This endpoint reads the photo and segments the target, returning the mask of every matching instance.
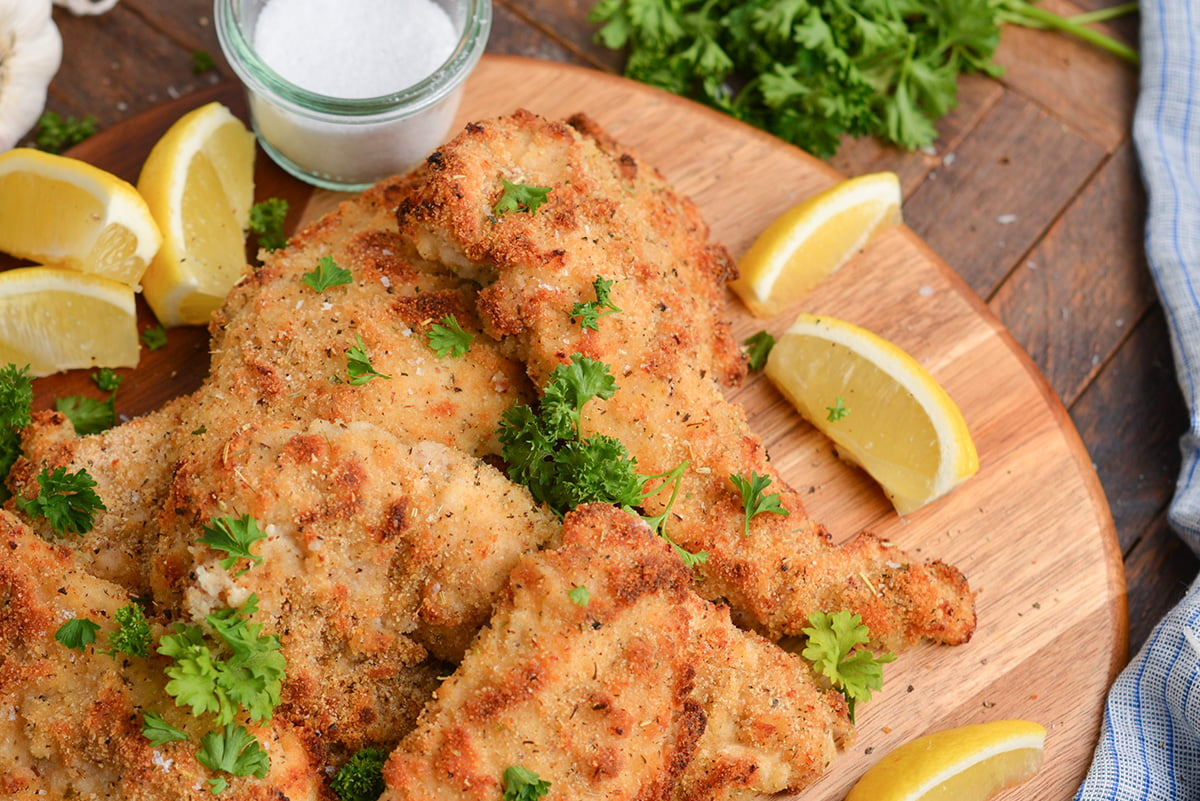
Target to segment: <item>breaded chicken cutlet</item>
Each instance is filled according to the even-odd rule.
[[[708,553],[698,588],[707,598],[727,600],[740,621],[774,638],[799,634],[813,612],[834,607],[859,613],[881,646],[899,648],[924,638],[951,644],[966,642],[975,628],[973,597],[961,572],[941,562],[922,563],[868,535],[836,548],[822,526],[807,517],[798,494],[778,477],[741,407],[724,399],[720,386],[738,381],[745,370],[724,311],[725,281],[735,268],[726,250],[708,240],[708,229],[695,205],[673,192],[662,176],[610,140],[584,117],[562,124],[519,112],[513,116],[472,125],[430,158],[398,210],[401,232],[414,241],[421,254],[484,284],[478,295],[478,312],[489,335],[512,342],[534,385],[544,387],[552,371],[576,353],[609,364],[619,388],[613,396],[585,409],[582,428],[624,442],[644,475],[661,474],[687,462],[668,524],[669,536],[689,551]],[[744,537],[742,497],[729,476],[754,474],[770,476],[789,515],[758,514]],[[535,213],[494,214],[505,181],[551,189]],[[575,304],[594,299],[596,277],[612,282],[609,298],[621,312],[605,316],[596,328],[583,327],[574,314]],[[649,500],[649,514],[659,514],[667,494]]]
[[[43,468],[88,469],[107,508],[84,537],[59,538],[39,519],[2,519],[15,550],[36,567],[0,571],[0,594],[24,612],[0,630],[0,675],[20,678],[0,691],[11,732],[33,731],[55,716],[36,702],[38,687],[68,664],[138,689],[111,706],[125,728],[108,745],[100,711],[87,718],[86,730],[9,749],[25,783],[0,795],[43,789],[52,797],[124,798],[123,771],[176,758],[177,742],[147,752],[136,717],[153,707],[198,736],[201,726],[166,694],[159,656],[122,665],[93,647],[78,655],[53,641],[57,626],[74,614],[111,614],[136,597],[160,634],[182,623],[204,627],[254,598],[256,623],[277,637],[288,667],[273,719],[254,734],[271,750],[272,770],[265,780],[230,779],[226,799],[258,798],[266,786],[292,797],[333,798],[329,780],[353,749],[399,747],[386,769],[392,797],[497,797],[505,760],[536,743],[539,764],[561,793],[672,799],[738,798],[802,787],[820,774],[850,730],[842,697],[815,683],[811,666],[771,641],[800,634],[814,611],[860,614],[878,648],[897,649],[921,640],[964,643],[975,627],[973,596],[960,572],[939,562],[920,562],[864,533],[837,547],[776,473],[741,409],[721,394],[746,371],[723,306],[733,263],[688,200],[581,116],[563,124],[520,113],[471,125],[409,175],[390,179],[307,227],[239,282],[212,321],[212,366],[199,389],[152,414],[98,435],[76,437],[62,414],[41,412],[23,436],[24,455],[8,478],[14,495],[30,498]],[[579,429],[619,439],[645,476],[683,468],[663,532],[686,550],[708,555],[696,573],[631,513],[596,503],[559,517],[505,476],[498,432],[507,409],[536,402],[554,371],[578,354],[608,364],[618,389],[584,407]],[[789,515],[757,515],[744,536],[742,500],[729,476],[769,475]],[[213,525],[248,517],[259,530],[250,559],[214,547]],[[450,315],[474,339],[461,357],[435,354],[426,333]],[[505,182],[544,187],[547,202],[537,209],[496,210]],[[106,605],[73,605],[44,591],[62,575],[107,595]],[[594,328],[580,325],[576,305],[597,298],[597,280],[610,281],[613,307]],[[352,282],[318,291],[303,280],[326,256],[351,273]],[[193,789],[225,777],[181,755]],[[575,578],[597,584],[586,607],[565,596]],[[359,348],[376,375],[355,381],[349,358]],[[667,509],[667,492],[648,497],[639,511],[651,517]],[[462,664],[419,714],[450,661]],[[84,709],[89,698],[66,693],[67,708]],[[559,701],[573,697],[569,733]],[[68,762],[72,778],[45,782]]]
[[[550,797],[559,800],[743,799],[803,787],[821,774],[850,728],[845,700],[837,692],[817,687],[810,665],[759,636],[733,627],[727,611],[696,596],[691,574],[671,548],[639,518],[607,505],[588,505],[566,515],[559,548],[527,556],[515,568],[488,627],[477,638],[456,672],[442,684],[413,732],[401,742],[385,766],[386,801],[493,801],[501,796],[504,771],[517,765],[550,782]]]

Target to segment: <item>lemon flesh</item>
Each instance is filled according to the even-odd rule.
[[[907,514],[948,493],[979,470],[978,454],[962,413],[943,387],[904,350],[867,330],[840,319],[802,314],[779,340],[769,355],[764,372],[805,418],[836,443],[840,457],[865,469],[881,486],[900,514]]]
[[[26,148],[17,148],[0,154],[0,251],[37,262],[94,274],[134,286],[139,282],[160,245],[160,231],[143,198],[133,186],[114,175],[79,160]]]
[[[0,362],[30,367],[30,376],[42,376],[73,368],[136,366],[139,356],[134,290],[122,282],[61,268],[23,267],[0,272]]]
[[[1022,720],[1001,720],[944,730],[920,737],[896,748],[868,770],[847,795],[845,801],[934,801],[940,799],[959,801],[986,801],[1004,789],[1020,783],[1036,773],[1043,761],[1046,730],[1040,724]]]
[[[137,184],[163,234],[163,244],[142,280],[145,298],[164,326],[207,324],[212,312],[221,305],[230,288],[243,276],[245,265],[245,233],[253,200],[255,147],[253,134],[224,105],[214,102],[189,112],[173,124],[153,148],[144,164]]]
[[[762,232],[738,262],[739,278],[729,284],[756,317],[770,317],[782,312],[865,247],[876,233],[901,223],[901,188],[895,173],[885,172],[865,175],[846,180],[784,212]]]

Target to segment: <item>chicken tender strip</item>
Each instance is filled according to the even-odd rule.
[[[212,361],[208,377],[196,392],[159,411],[100,434],[74,438],[70,424],[60,414],[42,413],[25,435],[25,456],[14,469],[9,483],[15,495],[35,496],[37,474],[44,468],[88,469],[109,511],[96,516],[95,530],[78,545],[89,570],[140,595],[145,593],[149,546],[156,534],[151,515],[164,506],[175,463],[221,447],[244,422],[271,419],[300,424],[316,419],[371,422],[410,441],[434,441],[479,456],[498,452],[496,433],[501,411],[532,392],[519,364],[498,351],[495,341],[479,335],[466,358],[439,358],[426,338],[431,326],[451,314],[466,331],[478,334],[473,285],[420,258],[397,233],[394,210],[405,179],[397,178],[374,187],[293,236],[288,247],[266,256],[262,267],[247,273],[212,320]],[[318,292],[302,281],[326,256],[350,272],[354,281]],[[385,376],[357,386],[347,380],[348,353],[360,337],[375,370]]]
[[[744,368],[724,315],[724,282],[734,270],[729,254],[708,241],[708,230],[695,206],[671,190],[662,177],[581,117],[566,125],[521,113],[473,125],[430,157],[398,211],[401,230],[411,236],[421,253],[485,284],[478,297],[484,327],[496,338],[512,340],[535,385],[544,386],[550,372],[576,352],[609,364],[619,386],[613,399],[590,403],[584,411],[583,432],[613,435],[626,445],[644,475],[660,474],[688,461],[666,532],[685,549],[708,554],[699,588],[708,599],[727,599],[740,621],[774,638],[799,634],[813,612],[846,609],[861,614],[878,645],[896,649],[925,637],[944,643],[964,643],[974,630],[974,598],[960,572],[939,562],[924,564],[869,537],[835,548],[823,527],[808,518],[797,493],[782,483],[740,407],[723,398],[721,384],[738,380]],[[753,519],[749,536],[743,536],[743,501],[729,476],[769,475],[789,515],[761,514]],[[493,209],[503,192],[502,180],[551,189],[544,206],[499,214]],[[575,304],[595,300],[596,277],[613,282],[610,298],[621,312],[604,316],[593,331],[572,317]],[[647,512],[660,513],[668,492],[648,501]]]
[[[252,592],[259,598],[259,613],[280,633],[289,671],[280,714],[318,736],[337,755],[369,745],[390,748],[409,729],[433,687],[425,651],[455,662],[488,617],[517,558],[535,550],[558,533],[560,522],[496,469],[464,453],[430,441],[409,445],[372,424],[317,421],[302,429],[274,424],[244,425],[213,460],[184,460],[171,488],[163,535],[153,554],[152,588],[157,602],[200,621],[215,608],[240,606]],[[255,564],[245,559],[229,568],[220,564],[229,555],[199,542],[212,518],[252,516],[266,537],[250,547],[262,560]]]
[[[101,655],[93,647],[80,654],[55,641],[55,631],[70,618],[85,617],[101,624],[96,646],[105,643],[116,611],[131,602],[121,587],[83,572],[72,549],[46,543],[14,516],[0,510],[0,598],[6,613],[0,617],[0,798],[57,801],[68,799],[110,799],[114,801],[156,801],[165,797],[198,801],[212,798],[208,779],[219,777],[195,760],[196,744],[207,729],[165,694],[164,659]],[[229,782],[220,798],[232,801],[277,801],[281,796],[297,801],[320,798],[322,780],[295,731],[279,719],[254,732],[271,757],[271,770],[264,781],[219,774]],[[188,732],[191,742],[171,742],[155,747],[142,735],[144,710],[158,711],[170,725]]]
[[[561,548],[522,558],[489,626],[482,631],[455,674],[442,685],[415,730],[390,757],[384,771],[388,789],[383,799],[497,799],[506,768],[519,764],[550,783],[554,799],[695,799],[738,798],[802,787],[818,775],[835,753],[835,741],[849,728],[842,696],[816,688],[809,665],[759,636],[734,628],[726,613],[693,593],[691,577],[669,547],[639,519],[609,506],[593,504],[566,515]]]

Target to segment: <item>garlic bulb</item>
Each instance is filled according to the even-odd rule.
[[[53,0],[54,4],[66,8],[76,15],[96,15],[101,14],[109,10],[117,4],[118,0]]]
[[[62,39],[51,15],[52,0],[0,0],[0,152],[12,148],[36,123],[45,107],[48,85],[60,66],[62,53]]]

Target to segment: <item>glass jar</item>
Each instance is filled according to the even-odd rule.
[[[216,29],[224,55],[246,88],[252,125],[265,152],[288,173],[315,186],[342,191],[359,191],[388,176],[409,170],[445,141],[456,114],[465,82],[484,50],[491,27],[492,13],[490,0],[435,0],[449,17],[459,35],[452,53],[434,72],[418,82],[385,95],[362,98],[334,97],[305,89],[283,77],[263,60],[255,48],[256,27],[268,0],[215,0]]]

